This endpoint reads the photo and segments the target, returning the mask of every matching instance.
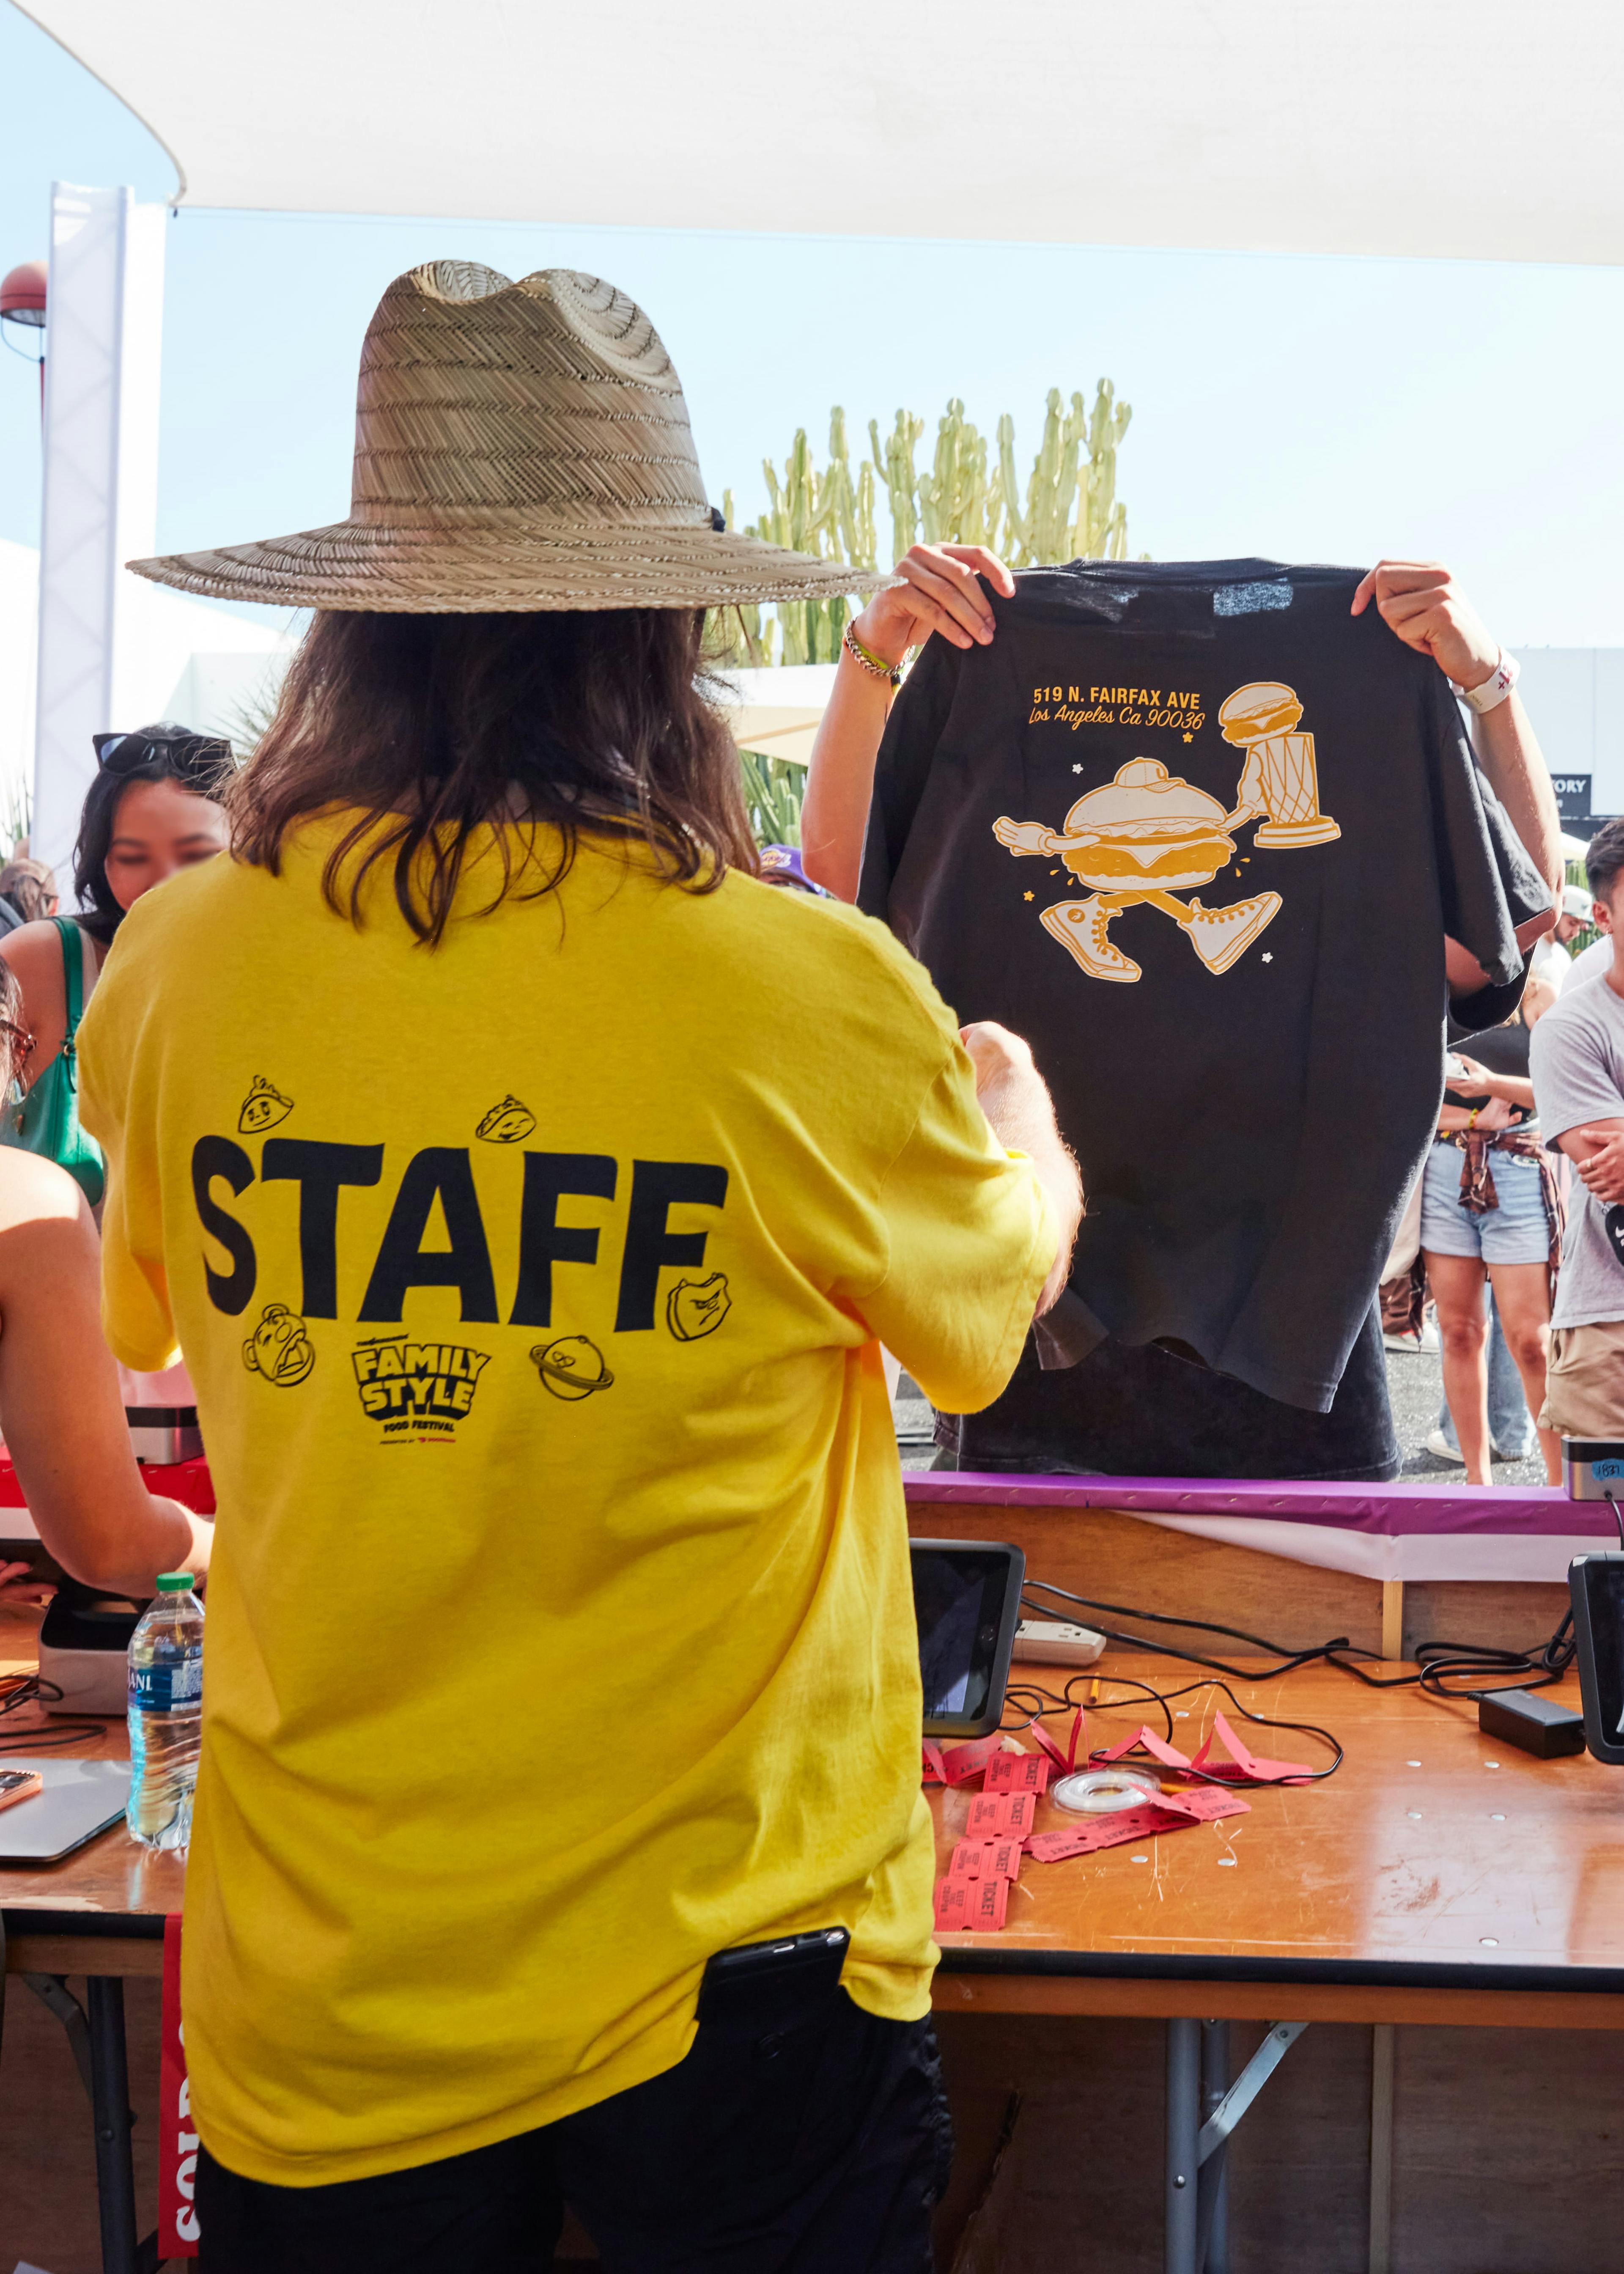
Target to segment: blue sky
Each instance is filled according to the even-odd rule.
[[[822,445],[832,402],[843,403],[860,432],[903,404],[934,419],[954,393],[984,426],[1011,410],[1023,461],[1034,445],[1048,388],[1085,390],[1107,373],[1135,410],[1118,468],[1132,548],[1163,559],[1245,553],[1364,564],[1385,550],[1449,559],[1507,644],[1624,644],[1624,478],[1620,449],[1624,273],[1610,270],[541,228],[181,212],[169,228],[159,542],[165,550],[271,535],[340,517],[347,507],[356,357],[368,314],[389,277],[428,256],[470,256],[511,274],[564,265],[606,274],[644,302],[681,372],[712,496],[731,485],[747,515],[763,503],[762,456],[783,456],[799,424]],[[175,186],[164,153],[106,91],[0,0],[0,82],[8,93],[0,155],[0,269],[44,252],[49,181],[126,182],[157,200]],[[0,536],[37,543],[38,433],[34,374],[8,353],[0,358]]]

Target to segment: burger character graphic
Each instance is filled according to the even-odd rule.
[[[1294,689],[1280,681],[1247,682],[1226,697],[1217,713],[1222,738],[1245,753],[1234,808],[1226,813],[1217,800],[1147,758],[1137,757],[1119,769],[1111,783],[1085,794],[1071,806],[1062,832],[1004,817],[993,825],[996,839],[1016,855],[1058,857],[1094,892],[1086,900],[1063,901],[1041,912],[1040,920],[1092,977],[1124,983],[1139,980],[1141,968],[1109,939],[1109,924],[1120,911],[1144,902],[1162,909],[1184,929],[1201,961],[1216,975],[1226,971],[1257,938],[1282,905],[1279,893],[1267,891],[1215,910],[1173,897],[1177,891],[1208,883],[1235,857],[1234,832],[1255,819],[1257,847],[1291,849],[1327,844],[1341,837],[1339,825],[1320,810],[1314,736],[1297,731],[1304,708]]]
[[[993,826],[997,840],[1017,856],[1057,856],[1092,891],[1086,900],[1062,901],[1041,912],[1041,922],[1091,977],[1124,983],[1139,981],[1142,968],[1110,940],[1109,925],[1120,912],[1145,902],[1163,911],[1184,930],[1200,960],[1214,974],[1227,970],[1270,922],[1282,903],[1273,891],[1214,909],[1175,897],[1179,891],[1209,883],[1236,855],[1230,831],[1240,817],[1227,814],[1220,802],[1148,758],[1137,758],[1119,768],[1112,782],[1085,794],[1071,806],[1062,832],[1001,817]]]

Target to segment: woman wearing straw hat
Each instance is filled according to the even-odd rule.
[[[220,1503],[183,1984],[207,2270],[543,2268],[568,2199],[615,2269],[924,2269],[946,2133],[929,2022],[932,1837],[918,1788],[920,1695],[901,1495],[879,1341],[950,1411],[990,1400],[1063,1272],[1080,1203],[1029,1053],[999,1029],[959,1035],[921,971],[862,918],[757,883],[732,745],[700,678],[703,609],[846,589],[851,573],[726,532],[706,501],[678,380],[648,318],[613,286],[563,271],[523,280],[442,262],[396,280],[363,348],[352,512],[334,529],[138,566],[181,589],[318,610],[267,737],[232,794],[233,858],[177,879],[125,922],[82,1033],[85,1118],[107,1147],[106,1313],[118,1354],[149,1367],[183,1349],[194,1377]],[[710,1961],[769,1941],[794,1946],[764,1972]]]

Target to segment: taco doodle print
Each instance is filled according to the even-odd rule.
[[[1245,754],[1231,809],[1149,757],[1136,757],[1119,768],[1112,781],[1076,800],[1058,832],[1039,822],[998,817],[993,832],[1015,857],[1058,857],[1091,892],[1086,899],[1062,900],[1041,912],[1040,921],[1093,978],[1125,984],[1139,981],[1142,969],[1110,937],[1111,923],[1123,911],[1145,903],[1169,915],[1184,932],[1201,962],[1215,975],[1227,971],[1258,938],[1283,904],[1278,892],[1264,892],[1214,909],[1178,893],[1209,883],[1237,856],[1233,832],[1255,820],[1254,846],[1287,850],[1328,843],[1342,834],[1335,821],[1320,810],[1314,736],[1297,731],[1303,706],[1292,688],[1263,681],[1238,687],[1222,704],[1217,719],[1223,739]],[[1113,716],[1097,706],[1094,712],[1062,712],[1069,723]]]

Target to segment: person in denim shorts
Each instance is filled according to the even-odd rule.
[[[1534,980],[1517,1011],[1502,1025],[1471,1039],[1475,1058],[1452,1052],[1438,1129],[1423,1175],[1421,1244],[1439,1319],[1445,1394],[1470,1482],[1491,1484],[1485,1276],[1532,1415],[1543,1410],[1550,1336],[1551,1284],[1560,1253],[1561,1215],[1553,1165],[1541,1145],[1528,1065],[1530,1028],[1552,1000],[1549,989]],[[1560,1447],[1552,1431],[1539,1430],[1548,1481],[1560,1483]]]

